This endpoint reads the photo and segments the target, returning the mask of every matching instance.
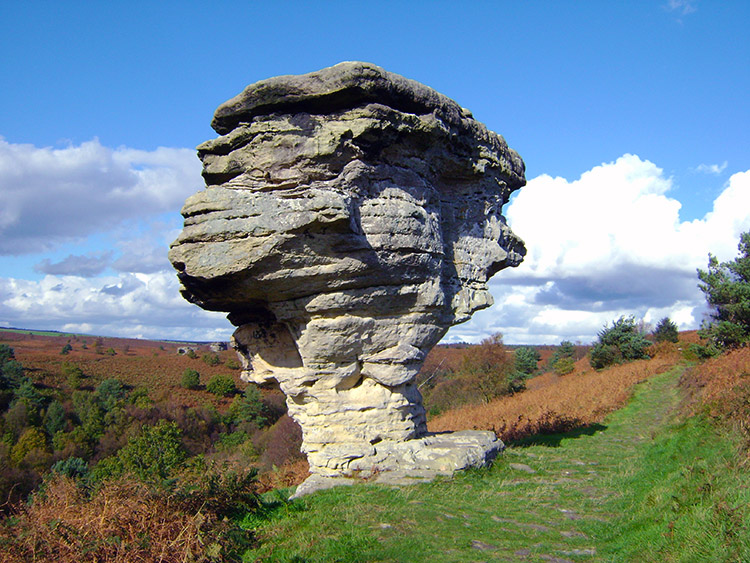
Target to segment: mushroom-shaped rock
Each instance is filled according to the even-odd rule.
[[[279,386],[286,395],[289,414],[300,424],[311,473],[321,479],[383,471],[445,472],[488,461],[503,445],[487,433],[442,435],[439,440],[427,434],[421,398],[414,382],[427,352],[442,338],[450,326],[468,320],[474,312],[493,304],[486,284],[493,273],[521,262],[526,249],[506,224],[501,210],[512,192],[525,184],[523,161],[506,143],[453,101],[426,86],[367,63],[347,62],[309,74],[277,77],[255,83],[217,109],[212,124],[220,136],[197,147],[207,188],[189,198],[183,208],[184,230],[170,248],[170,259],[177,271],[185,298],[207,310],[224,311],[237,329],[232,340],[243,362],[245,381]]]

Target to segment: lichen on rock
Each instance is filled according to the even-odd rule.
[[[427,434],[422,400],[414,382],[426,355],[452,325],[468,320],[474,312],[493,304],[486,282],[501,269],[519,264],[526,252],[522,242],[509,229],[501,212],[511,193],[525,184],[523,161],[507,144],[452,100],[423,85],[367,63],[347,62],[309,74],[277,77],[255,83],[217,109],[212,124],[220,136],[197,147],[207,188],[189,198],[183,207],[184,228],[168,254],[180,278],[185,298],[205,309],[226,312],[237,329],[232,339],[243,363],[243,379],[263,385],[278,385],[286,395],[289,413],[300,425],[311,472],[321,478],[385,471],[447,471],[488,461],[502,444],[478,432],[474,446],[466,435],[455,437],[453,452],[439,459],[451,436],[435,439]]]

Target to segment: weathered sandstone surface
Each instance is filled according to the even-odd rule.
[[[189,198],[183,208],[184,230],[171,247],[170,258],[182,283],[185,298],[208,310],[225,311],[237,328],[233,339],[244,366],[243,379],[263,385],[278,385],[286,395],[289,413],[303,428],[303,450],[318,481],[356,473],[407,472],[428,475],[487,463],[503,445],[490,433],[470,432],[433,436],[427,434],[421,398],[414,381],[426,355],[452,325],[465,321],[476,311],[492,304],[486,281],[501,268],[518,265],[526,252],[522,242],[509,230],[501,213],[512,191],[524,185],[524,165],[517,153],[455,102],[425,86],[367,63],[347,62],[306,75],[278,77],[255,83],[217,109],[212,125],[221,136],[197,147],[207,188]]]

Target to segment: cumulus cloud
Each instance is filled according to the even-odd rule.
[[[528,253],[519,268],[501,271],[489,284],[497,304],[489,309],[478,313],[468,324],[451,329],[449,340],[477,341],[490,332],[504,332],[507,342],[528,343],[556,343],[563,339],[590,342],[604,325],[622,315],[634,315],[652,324],[669,315],[682,329],[697,328],[705,312],[705,299],[697,287],[696,269],[706,267],[709,251],[724,261],[736,257],[739,234],[750,229],[750,170],[732,175],[708,214],[700,220],[679,221],[680,202],[669,196],[673,182],[653,162],[628,154],[616,160],[593,168],[574,181],[542,175],[529,181],[507,208],[507,219],[514,232],[525,239]]]
[[[101,145],[97,139],[78,145],[61,148],[40,148],[27,144],[12,144],[0,138],[0,192],[2,199],[0,210],[0,254],[13,255],[47,251],[67,242],[79,240],[94,233],[108,230],[123,222],[178,210],[187,196],[201,188],[200,163],[193,150],[160,147],[151,152],[126,148],[112,149]]]
[[[11,279],[0,279],[0,318],[6,325],[30,328],[49,328],[99,334],[149,338],[195,340],[227,340],[231,332],[231,326],[223,314],[204,311],[190,304],[180,296],[178,279],[171,273],[160,272],[155,274],[125,274],[88,279],[78,276],[57,276],[49,275],[38,281]]]
[[[93,252],[82,255],[69,255],[61,261],[53,263],[48,259],[44,259],[33,268],[38,272],[55,275],[74,275],[84,277],[94,277],[102,273],[109,267],[113,254],[112,250],[102,252]]]

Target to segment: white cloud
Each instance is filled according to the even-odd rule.
[[[77,275],[83,277],[94,277],[104,272],[110,265],[113,253],[112,251],[103,251],[101,252],[90,252],[83,255],[69,255],[61,261],[52,263],[48,258],[43,260],[34,267],[35,270],[41,273],[56,275]]]
[[[153,151],[143,151],[126,148],[111,149],[103,146],[96,140],[60,149],[9,143],[0,137],[0,254],[17,255],[51,250],[62,244],[80,240],[94,233],[106,231],[128,220],[139,220],[162,213],[177,211],[188,196],[201,188],[200,163],[193,150],[160,147]]]
[[[175,274],[160,272],[153,274],[124,274],[88,279],[77,276],[46,276],[40,281],[0,279],[0,316],[7,325],[25,328],[44,328],[60,330],[79,330],[85,333],[166,339],[203,340],[227,339],[233,330],[223,314],[204,311],[184,300],[179,293],[179,284]]]
[[[750,230],[750,171],[733,174],[704,219],[681,222],[679,218],[680,202],[668,196],[673,184],[656,165],[635,155],[625,155],[615,161],[595,167],[574,181],[542,175],[529,181],[507,208],[508,224],[525,241],[529,253],[519,268],[501,271],[489,284],[497,304],[476,314],[468,324],[451,329],[449,340],[477,341],[490,332],[503,332],[508,343],[556,343],[563,339],[592,341],[601,327],[620,316],[632,314],[653,323],[668,315],[683,329],[697,328],[703,316],[706,301],[697,287],[696,268],[706,268],[708,252],[723,260],[735,258],[740,233]]]
[[[728,165],[728,161],[725,161],[721,164],[701,164],[695,168],[696,172],[700,172],[715,175],[719,175],[726,169]]]
[[[697,0],[668,0],[666,8],[670,11],[675,12],[681,15],[687,15],[693,13],[697,11]]]

